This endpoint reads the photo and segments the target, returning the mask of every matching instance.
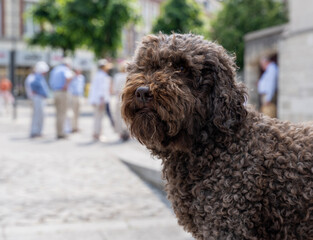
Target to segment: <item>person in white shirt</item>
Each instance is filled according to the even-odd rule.
[[[114,93],[118,96],[118,100],[116,101],[115,112],[115,131],[120,135],[120,139],[123,141],[127,141],[129,138],[129,133],[127,129],[127,127],[123,120],[121,116],[121,94],[126,82],[127,77],[126,68],[126,61],[124,61],[119,64],[119,73],[115,74],[114,79],[113,87]]]
[[[260,63],[261,67],[264,72],[261,77],[258,83],[258,93],[260,94],[261,98],[261,109],[260,107],[261,112],[271,117],[276,117],[276,99],[278,84],[278,67],[275,62],[272,61],[268,58],[265,57],[261,59]]]
[[[27,98],[31,100],[33,96],[33,93],[31,89],[31,84],[34,80],[35,78],[35,74],[33,70],[26,78],[24,83],[25,87],[26,94]]]
[[[30,85],[30,90],[32,94],[31,97],[33,107],[33,111],[30,137],[33,138],[40,137],[42,133],[43,126],[44,120],[44,108],[45,100],[49,95],[49,89],[46,80],[44,76],[49,70],[49,67],[46,62],[42,61],[38,61],[40,62],[37,62],[34,68],[34,78],[31,82]]]
[[[89,91],[89,101],[94,107],[94,132],[93,136],[94,140],[98,140],[101,134],[102,128],[102,121],[105,111],[107,105],[110,101],[110,96],[111,80],[109,74],[108,76],[108,71],[112,68],[112,64],[105,59],[98,60],[98,66],[99,68],[96,74],[91,83]]]
[[[59,65],[54,67],[50,73],[49,83],[50,87],[53,92],[55,106],[56,112],[56,125],[57,139],[62,139],[67,138],[66,132],[64,127],[66,122],[67,117],[68,101],[68,86],[74,75],[71,69],[72,64],[72,60],[69,58],[64,58],[63,63]]]
[[[80,101],[83,96],[84,92],[85,82],[85,78],[81,70],[78,66],[75,66],[74,69],[75,75],[71,81],[68,87],[70,107],[73,113],[72,120],[72,133],[78,132],[79,130],[78,126],[78,122],[80,110]]]

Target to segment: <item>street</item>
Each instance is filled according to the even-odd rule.
[[[176,219],[168,205],[144,182],[124,164],[117,157],[113,152],[121,152],[133,145],[142,148],[134,139],[129,143],[121,143],[111,128],[107,117],[103,125],[104,138],[99,142],[92,142],[92,109],[85,102],[80,119],[81,132],[71,135],[67,140],[56,140],[55,135],[54,109],[51,104],[46,106],[45,110],[44,137],[36,139],[29,139],[29,133],[31,110],[29,102],[23,101],[18,103],[17,119],[13,121],[11,116],[0,116],[0,240],[32,240],[43,239],[47,240],[72,239],[104,240],[133,239],[165,240],[192,239],[177,223]]]

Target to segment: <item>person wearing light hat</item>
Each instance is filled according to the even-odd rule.
[[[71,68],[72,64],[72,60],[69,58],[64,58],[62,64],[59,65],[53,68],[53,70],[51,71],[49,80],[50,86],[53,92],[54,101],[56,110],[56,125],[57,139],[62,139],[67,137],[64,131],[65,124],[68,105],[68,87],[74,75],[70,68]]]
[[[91,83],[89,94],[89,101],[94,107],[94,132],[93,136],[94,140],[98,140],[101,134],[102,128],[102,119],[105,111],[107,108],[107,113],[110,118],[112,125],[114,124],[112,117],[109,110],[110,95],[111,81],[110,77],[107,72],[112,68],[112,64],[106,59],[102,59],[98,61],[98,70],[96,74]]]
[[[32,82],[30,83],[30,87],[32,94],[32,103],[33,111],[31,127],[31,132],[30,136],[31,138],[40,137],[42,133],[43,124],[44,118],[44,99],[48,97],[49,95],[49,89],[44,76],[49,70],[49,66],[43,61],[39,61],[41,62],[37,62],[34,68],[34,78]]]
[[[85,78],[80,67],[75,65],[74,69],[75,75],[71,81],[68,88],[70,103],[70,107],[73,113],[72,120],[72,133],[78,132],[79,130],[78,123],[80,108],[80,101],[83,96],[85,84]]]

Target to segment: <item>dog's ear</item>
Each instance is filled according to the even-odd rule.
[[[211,80],[211,86],[209,89],[209,100],[210,104],[208,104],[209,110],[209,118],[211,119],[211,123],[217,128],[217,130],[225,134],[233,134],[243,122],[247,115],[247,111],[244,105],[246,100],[246,91],[244,86],[242,83],[236,82],[236,66],[234,62],[234,58],[228,55],[222,47],[215,44],[206,60],[206,74],[208,75],[203,77]]]

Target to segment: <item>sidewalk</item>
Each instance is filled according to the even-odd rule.
[[[133,240],[138,239],[165,240],[188,240],[192,239],[177,223],[176,219],[172,212],[148,186],[123,163],[119,160],[142,163],[140,167],[144,166],[148,169],[152,169],[155,173],[160,174],[160,160],[151,160],[149,153],[135,141],[130,141],[124,144],[120,143],[110,127],[108,120],[104,121],[104,133],[106,137],[102,142],[94,143],[91,139],[92,119],[91,108],[84,106],[81,119],[81,132],[72,136],[67,140],[56,140],[54,130],[54,110],[50,105],[46,109],[46,118],[43,138],[31,140],[27,137],[30,123],[30,110],[24,102],[18,106],[18,119],[13,122],[10,118],[0,117],[0,144],[1,148],[0,157],[0,240],[35,240],[40,239],[51,240],[72,239]]]
[[[133,171],[143,179],[143,180],[148,182],[161,191],[164,191],[164,182],[162,179],[162,171],[161,160],[156,158],[152,157],[147,149],[134,140],[123,143],[123,151],[121,151],[120,145],[115,145],[110,148],[110,152],[124,163]]]

